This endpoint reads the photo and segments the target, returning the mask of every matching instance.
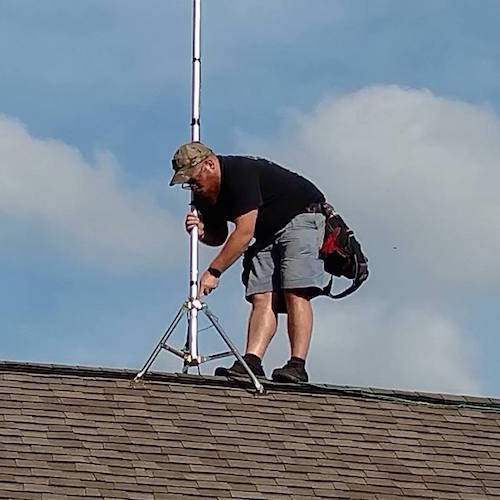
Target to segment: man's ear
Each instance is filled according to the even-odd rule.
[[[210,167],[208,168],[212,171],[215,169],[216,165],[216,157],[212,155],[205,160],[206,161],[206,165]]]

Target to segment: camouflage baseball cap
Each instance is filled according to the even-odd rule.
[[[175,153],[172,159],[172,166],[175,172],[170,182],[170,186],[187,182],[190,178],[195,167],[204,160],[214,153],[212,150],[200,142],[190,142],[180,146]]]

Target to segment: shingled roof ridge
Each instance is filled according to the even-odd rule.
[[[336,394],[367,399],[383,400],[397,402],[451,406],[496,411],[500,411],[500,399],[480,396],[448,394],[380,388],[325,384],[278,384],[271,381],[264,381],[265,388],[274,392],[282,392]],[[98,367],[74,365],[0,360],[0,372],[31,373],[99,378],[105,378],[126,379],[132,381],[138,370],[122,368]],[[159,381],[195,385],[205,385],[234,388],[253,388],[252,384],[243,379],[235,381],[222,377],[203,375],[150,371],[146,377],[146,381]]]

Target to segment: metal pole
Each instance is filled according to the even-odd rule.
[[[193,0],[193,32],[192,87],[192,109],[191,132],[191,141],[200,141],[200,95],[201,73],[201,0]],[[190,290],[189,297],[190,301],[197,300],[198,292],[198,228],[194,227],[190,234]],[[198,308],[191,306],[188,316],[188,331],[189,347],[191,360],[198,360]],[[191,194],[191,208],[196,213],[193,203],[194,198]]]
[[[142,369],[136,376],[133,382],[139,382],[148,371],[162,349],[166,350],[184,359],[184,371],[187,372],[190,366],[198,365],[204,362],[224,357],[233,353],[243,365],[259,394],[264,394],[264,388],[255,376],[223,330],[216,317],[208,310],[207,306],[198,299],[198,259],[199,231],[195,226],[190,232],[190,273],[189,298],[183,305]],[[200,106],[201,60],[200,40],[201,26],[201,0],[193,0],[193,48],[192,71],[192,104],[191,141],[200,141]],[[204,312],[227,345],[230,351],[203,357],[198,354],[198,312]],[[186,345],[182,351],[174,348],[166,343],[178,324],[183,313],[187,308],[188,314],[188,334],[187,342],[189,349],[188,355]],[[193,212],[197,214],[194,204],[194,197],[192,193],[190,205]]]

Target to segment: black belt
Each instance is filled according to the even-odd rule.
[[[325,202],[313,202],[304,207],[304,209],[299,213],[324,213],[323,204]]]

